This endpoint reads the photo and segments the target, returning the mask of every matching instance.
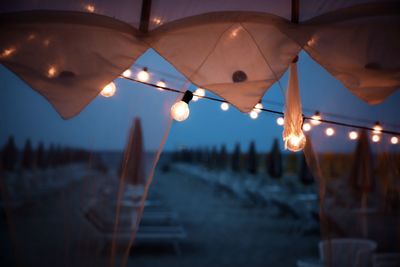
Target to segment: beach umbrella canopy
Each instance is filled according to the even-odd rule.
[[[297,54],[303,49],[340,81],[353,93],[370,104],[380,103],[400,86],[400,37],[400,3],[365,0],[337,1],[294,0],[274,1],[255,0],[247,1],[237,0],[227,1],[163,0],[73,1],[69,0],[53,1],[48,0],[40,1],[17,0],[0,3],[0,62],[15,73],[50,101],[63,118],[70,118],[78,113],[111,81],[116,78],[149,48],[153,48],[196,85],[208,89],[226,99],[242,111],[249,112],[272,84],[281,77]]]

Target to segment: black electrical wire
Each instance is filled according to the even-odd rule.
[[[347,127],[360,129],[372,131],[375,131],[375,129],[371,127],[360,125],[353,124],[330,120],[324,119],[319,119],[318,121],[323,123],[327,123],[335,125]],[[176,93],[183,94],[185,93],[185,91],[181,91],[177,89],[166,87],[161,87],[154,84],[142,81],[137,80],[129,77],[124,76],[120,76],[121,78],[134,82],[142,84],[159,89]],[[222,99],[208,96],[197,96],[199,97],[213,101],[222,103],[226,103],[230,103]],[[272,109],[260,108],[259,110],[270,113],[279,115],[284,116],[284,112],[273,110]],[[400,136],[400,132],[392,131],[383,129],[378,132],[394,135]],[[304,120],[313,120],[313,117],[303,116]],[[196,94],[192,95],[196,96]]]

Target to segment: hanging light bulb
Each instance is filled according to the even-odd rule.
[[[122,76],[127,77],[131,77],[132,73],[133,72],[129,69],[125,70],[122,74]]]
[[[89,11],[87,12],[93,13],[95,10],[95,6],[92,4],[87,4],[85,7],[86,11]]]
[[[249,114],[250,118],[254,120],[258,118],[258,112],[254,110],[252,110]]]
[[[166,84],[164,80],[161,80],[157,82],[156,85],[157,85],[157,89],[162,90],[164,89],[162,88],[166,88]]]
[[[195,102],[199,100],[200,98],[204,97],[206,93],[204,89],[201,88],[197,88],[193,94],[194,94],[193,98],[193,102],[194,100]]]
[[[171,108],[171,117],[175,120],[180,122],[186,120],[188,117],[190,113],[190,111],[188,103],[192,100],[193,96],[192,92],[188,91],[186,91],[181,101],[176,102]]]
[[[373,142],[376,143],[380,141],[380,135],[378,134],[373,134],[371,139],[372,139]]]
[[[193,95],[193,99],[191,99],[195,102],[197,102],[200,98],[205,96],[205,90],[201,88],[197,88],[194,92]]]
[[[314,115],[311,118],[311,124],[315,126],[319,125],[321,123],[320,119],[321,121],[321,116],[319,111],[316,111]]]
[[[373,127],[373,133],[376,134],[380,134],[383,129],[379,122],[377,121]]]
[[[285,148],[293,152],[297,152],[298,151],[303,150],[306,144],[306,138],[302,131],[300,133],[296,135],[294,134],[289,135],[284,141],[285,141]]]
[[[221,110],[226,111],[229,109],[229,104],[225,102],[223,102],[223,104],[222,102],[220,106]]]
[[[253,110],[257,112],[258,113],[259,113],[263,110],[261,110],[263,107],[262,103],[260,102],[256,104]]]
[[[355,131],[350,131],[348,135],[349,137],[349,139],[354,140],[356,140],[358,137],[358,133]]]
[[[335,130],[332,128],[330,127],[326,129],[325,132],[327,136],[333,136],[335,134]]]
[[[105,86],[100,93],[103,96],[109,98],[107,97],[111,97],[115,94],[116,90],[116,87],[114,82],[111,82]]]
[[[281,126],[285,125],[284,124],[284,118],[282,117],[278,117],[276,121],[277,124]]]
[[[204,89],[200,88],[198,88],[195,90],[195,94],[199,97],[204,97],[206,93]]]
[[[312,126],[311,128],[311,124],[306,122],[307,123],[304,123],[302,127],[303,131],[307,132],[311,130]]]
[[[5,58],[10,56],[17,50],[13,47],[8,47],[10,48],[7,48],[3,50],[2,51],[0,54],[0,58]]]
[[[391,138],[391,144],[398,144],[399,140],[398,137],[394,136],[392,137]]]
[[[147,67],[145,67],[140,71],[138,72],[137,77],[138,80],[143,82],[147,82],[150,78],[150,75],[148,71]]]
[[[57,72],[57,70],[55,66],[50,66],[47,72],[47,76],[50,78],[54,78],[56,76]]]

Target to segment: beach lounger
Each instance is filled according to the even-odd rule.
[[[137,216],[139,209],[131,207],[121,207],[119,212],[117,229],[115,229],[115,224],[116,214],[114,210],[116,205],[107,205],[109,206],[99,205],[100,208],[93,208],[97,205],[93,205],[92,207],[83,212],[85,217],[103,236],[103,237],[107,246],[114,238],[119,245],[126,244],[132,241],[132,238],[135,237],[135,243],[169,243],[173,245],[176,253],[180,256],[179,241],[186,237],[186,233],[184,229],[177,221],[177,214],[164,208],[156,207],[145,207],[139,226],[135,235],[135,224],[137,220]]]

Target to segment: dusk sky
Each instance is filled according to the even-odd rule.
[[[118,79],[116,81],[118,90],[115,96],[111,98],[98,97],[86,107],[82,113],[70,120],[64,121],[44,98],[34,91],[16,76],[0,65],[0,86],[2,93],[0,100],[1,117],[0,122],[0,145],[4,144],[9,135],[14,135],[18,146],[22,147],[25,141],[29,136],[35,145],[42,140],[47,145],[51,143],[99,150],[122,149],[126,141],[126,135],[134,116],[141,116],[144,130],[145,146],[150,149],[157,148],[164,133],[168,128],[169,107],[178,96],[174,93],[161,92],[153,88]],[[182,147],[199,147],[226,144],[230,151],[237,141],[242,145],[243,150],[247,150],[250,140],[256,141],[258,151],[269,151],[274,137],[281,139],[282,128],[276,124],[276,115],[264,113],[256,120],[250,119],[248,115],[241,113],[232,107],[226,112],[221,111],[218,103],[205,100],[190,103],[191,116],[182,123],[173,122],[165,149],[170,150]],[[301,95],[305,114],[310,115],[310,110],[317,110],[358,118],[362,118],[372,122],[377,120],[381,121],[384,127],[399,131],[400,128],[386,127],[385,123],[400,125],[398,114],[400,95],[398,91],[381,105],[369,106],[347,91],[344,86],[304,53],[302,53],[298,64]],[[157,76],[171,82],[167,86],[180,88],[184,82],[184,77],[153,51],[149,51],[136,62],[141,66],[147,66],[150,72],[154,70],[153,77]],[[263,100],[284,103],[284,97],[276,82],[265,95]],[[347,137],[344,133],[329,140],[333,146],[346,146]],[[283,111],[281,106],[263,104],[267,108]],[[281,84],[285,88],[287,84],[287,72],[281,80]],[[371,126],[364,121],[355,123]],[[174,81],[172,77],[181,77]],[[188,87],[194,90],[195,86]],[[319,126],[321,130],[325,126]]]

